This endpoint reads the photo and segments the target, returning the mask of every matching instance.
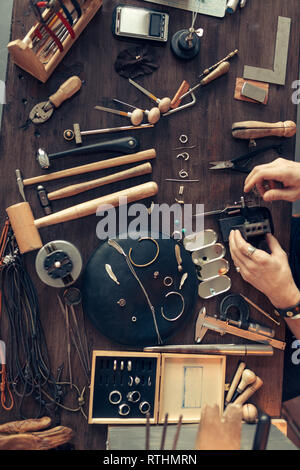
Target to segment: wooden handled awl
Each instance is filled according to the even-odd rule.
[[[230,67],[230,63],[226,61],[225,62],[221,62],[214,70],[207,75],[197,84],[188,91],[181,96],[180,95],[180,100],[181,100],[193,92],[200,87],[204,86],[225,74],[229,71]]]
[[[41,248],[43,244],[38,231],[39,228],[45,227],[68,221],[77,219],[94,214],[102,208],[107,208],[108,205],[117,207],[121,204],[129,203],[156,195],[158,191],[158,185],[154,182],[149,182],[108,195],[97,198],[74,206],[35,220],[29,204],[30,203],[24,202],[8,207],[6,211],[21,254]]]
[[[282,137],[291,137],[295,135],[296,131],[296,126],[295,122],[287,120],[288,121],[281,122],[283,121],[272,123],[256,121],[246,121],[233,123],[232,128],[232,137],[239,139],[253,139],[273,136]]]
[[[89,181],[71,185],[68,186],[49,193],[47,195],[48,199],[51,201],[73,196],[92,189],[116,182],[135,177],[151,173],[152,169],[152,165],[148,162],[141,165],[106,176]]]
[[[60,86],[58,90],[53,94],[49,97],[48,101],[42,102],[34,106],[30,113],[29,117],[34,124],[40,124],[46,122],[52,115],[55,109],[59,107],[62,103],[74,95],[81,88],[82,82],[78,76],[72,76]]]

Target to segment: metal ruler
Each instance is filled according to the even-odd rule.
[[[174,0],[143,0],[152,3],[164,5],[169,7],[181,9],[211,16],[219,17],[223,17],[225,16],[227,0]]]

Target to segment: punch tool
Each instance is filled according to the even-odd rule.
[[[209,162],[212,167],[210,167],[210,170],[219,170],[228,169],[234,171],[245,173],[250,173],[251,169],[248,168],[247,165],[252,158],[262,153],[272,149],[276,150],[279,155],[282,151],[282,144],[274,144],[267,146],[248,152],[248,153],[235,158],[231,160],[223,161],[217,161]]]

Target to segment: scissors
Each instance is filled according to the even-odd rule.
[[[213,170],[228,169],[244,173],[250,173],[251,170],[248,168],[246,166],[252,158],[259,154],[271,149],[275,149],[279,155],[282,151],[282,144],[273,144],[268,146],[267,146],[251,151],[244,155],[235,158],[231,160],[223,161],[219,161],[209,162],[213,166],[209,169]]]

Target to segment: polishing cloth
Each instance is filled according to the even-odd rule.
[[[94,252],[86,265],[83,275],[83,287],[82,291],[83,309],[98,330],[107,337],[121,344],[140,346],[154,345],[158,344],[158,338],[152,313],[142,288],[130,270],[124,256],[105,241]],[[155,261],[148,266],[134,268],[155,310],[155,316],[160,336],[163,341],[175,332],[192,315],[197,298],[197,291],[198,283],[195,266],[192,261],[190,253],[186,251],[181,243],[173,239],[165,238],[158,234],[155,239],[159,245],[159,254]],[[132,260],[137,264],[145,264],[154,259],[157,252],[156,244],[149,239],[143,240],[128,238],[124,239],[120,237],[115,239],[123,249],[127,255],[132,247]],[[161,306],[167,318],[176,318],[182,309],[182,301],[179,295],[173,294],[165,297],[168,292],[180,292],[184,298],[184,312],[176,321],[169,321],[162,317]],[[178,242],[180,245],[183,271],[179,272],[175,252],[175,246]],[[109,264],[119,283],[114,282],[106,272],[105,264]],[[170,276],[174,281],[169,287],[165,286],[163,281],[166,276]],[[179,289],[180,282],[184,273],[188,275],[181,289]]]
[[[146,44],[141,46],[137,46],[126,49],[120,52],[115,62],[115,69],[118,74],[126,78],[131,78],[133,79],[147,74],[151,74],[155,70],[159,68],[159,66],[156,60],[154,52]]]

